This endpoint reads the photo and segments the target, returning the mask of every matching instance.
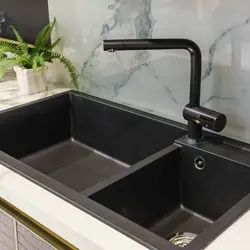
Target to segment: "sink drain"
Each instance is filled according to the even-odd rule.
[[[188,245],[197,235],[192,233],[186,232],[182,233],[176,233],[170,237],[169,238],[169,242],[170,242],[175,245],[179,247],[183,247],[182,248]]]

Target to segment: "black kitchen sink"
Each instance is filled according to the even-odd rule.
[[[198,148],[191,147],[186,145],[172,145],[134,166],[131,172],[116,180],[100,190],[90,194],[90,198],[125,218],[141,226],[141,236],[146,228],[155,235],[150,237],[157,239],[157,235],[163,240],[158,249],[169,249],[169,243],[163,241],[173,239],[173,236],[186,234],[187,235],[198,236],[188,245],[189,249],[201,249],[196,247],[200,235],[206,239],[201,245],[205,245],[206,241],[211,240],[215,228],[223,225],[221,218],[250,192],[250,167],[214,154],[206,152]],[[183,247],[183,241],[176,241]],[[232,217],[228,216],[228,221],[232,221]],[[148,243],[147,235],[144,240]]]
[[[0,115],[0,150],[17,159],[78,192],[81,192],[103,180],[121,172],[126,170],[127,168],[150,155],[167,146],[172,144],[174,140],[185,133],[184,129],[174,124],[160,123],[153,118],[148,117],[144,113],[105,101],[86,95],[72,91],[3,112]]]
[[[188,250],[202,250],[215,238],[250,208],[250,146],[215,135],[203,133],[210,136],[196,145],[187,144],[185,126],[173,121],[74,91],[70,91],[15,108],[0,112],[0,163],[37,184],[94,217],[112,227],[151,250],[169,250],[180,249],[169,241],[178,234],[190,237],[197,236],[184,248]]]

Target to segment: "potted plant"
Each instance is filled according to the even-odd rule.
[[[56,20],[54,19],[51,23],[47,24],[38,35],[36,39],[35,44],[31,46],[26,43],[16,29],[12,25],[11,28],[12,28],[18,42],[15,44],[8,41],[0,41],[0,79],[4,76],[7,71],[13,67],[16,73],[19,86],[20,90],[23,94],[32,94],[44,91],[46,90],[47,84],[46,78],[45,76],[48,69],[48,65],[55,60],[59,60],[65,67],[68,71],[71,77],[72,82],[77,90],[78,89],[77,72],[74,66],[71,61],[62,55],[52,50],[60,43],[60,38],[55,41],[54,43],[50,43],[50,39]]]

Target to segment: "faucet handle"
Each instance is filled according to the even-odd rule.
[[[207,108],[199,106],[200,107],[192,107],[188,104],[189,105],[186,105],[183,111],[183,116],[185,120],[191,121],[204,127],[217,132],[221,132],[225,127],[227,122],[227,117],[223,114]]]

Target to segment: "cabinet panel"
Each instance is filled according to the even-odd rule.
[[[4,212],[1,209],[0,212],[0,250],[15,250],[15,235],[14,220]]]
[[[43,240],[21,224],[17,223],[17,235],[18,249],[21,250],[55,250],[55,249]]]
[[[79,250],[71,244],[60,237],[38,222],[33,219],[29,216],[5,200],[0,197],[0,250],[57,250]]]
[[[12,1],[5,0],[1,0],[0,9],[6,12],[6,22],[3,28],[2,32],[2,36],[11,39],[16,39],[12,31],[8,26],[13,24],[19,32],[24,38],[25,41],[32,43],[34,43],[37,33],[49,22],[48,9],[48,4],[47,0],[10,0]]]

